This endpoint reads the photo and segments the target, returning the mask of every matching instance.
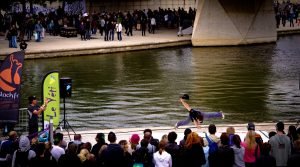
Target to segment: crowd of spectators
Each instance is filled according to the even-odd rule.
[[[284,28],[286,26],[286,22],[288,21],[290,27],[294,27],[294,20],[296,24],[297,23],[298,27],[300,24],[300,20],[298,20],[299,13],[300,9],[300,4],[296,3],[293,3],[288,0],[289,1],[282,1],[282,3],[277,2],[279,1],[274,1],[274,7],[276,23],[277,28],[279,28],[280,24],[281,23]]]
[[[226,132],[221,133],[221,137],[216,135],[217,127],[213,124],[209,125],[206,136],[202,137],[188,128],[184,130],[184,137],[177,140],[177,133],[173,130],[166,135],[162,136],[160,140],[154,138],[151,129],[145,129],[141,137],[137,134],[132,134],[129,140],[121,140],[117,143],[117,135],[113,132],[107,133],[107,141],[104,133],[98,133],[95,138],[96,142],[93,146],[90,142],[82,142],[82,138],[80,134],[74,134],[74,140],[68,143],[63,140],[63,134],[59,133],[54,133],[54,143],[42,142],[34,138],[30,141],[28,137],[23,135],[19,137],[15,131],[11,131],[8,136],[7,140],[1,141],[0,156],[1,160],[0,165],[4,167],[30,166],[35,167],[41,166],[62,167],[68,166],[77,167],[137,167],[141,166],[148,167],[182,167],[186,166],[191,167],[207,166],[214,167],[271,167],[282,166],[295,167],[300,165],[300,128],[296,129],[296,126],[289,126],[287,135],[284,131],[284,122],[277,122],[275,131],[269,133],[269,141],[264,142],[259,134],[255,130],[255,124],[249,123],[247,127],[247,133],[243,141],[233,127],[228,127]],[[177,144],[176,140],[181,142]]]
[[[116,12],[106,12],[108,11],[96,12],[89,14],[85,13],[81,15],[70,15],[66,13],[60,8],[47,14],[40,13],[36,15],[27,13],[5,13],[3,16],[0,12],[0,32],[4,33],[9,41],[9,47],[17,48],[17,41],[23,41],[21,40],[30,41],[33,37],[36,42],[40,42],[45,36],[45,32],[49,33],[49,35],[55,36],[60,34],[62,28],[71,27],[76,29],[80,35],[82,40],[90,40],[97,32],[102,36],[104,36],[104,41],[113,41],[116,32],[119,40],[122,41],[122,34],[129,36],[133,36],[133,30],[141,30],[142,35],[145,36],[147,31],[154,34],[156,30],[163,27],[170,28],[186,27],[191,26],[195,17],[196,10],[191,8],[187,11],[179,7],[177,10],[165,9],[160,8],[157,10],[146,9],[148,10],[137,10],[125,12],[118,11]]]
[[[122,35],[133,36],[133,30],[140,30],[142,35],[145,36],[147,31],[150,34],[163,27],[168,28],[178,28],[180,31],[185,28],[192,26],[196,13],[196,9],[191,8],[187,11],[182,8],[174,9],[164,9],[160,8],[156,10],[149,9],[129,11],[125,12],[119,11],[110,12],[106,11],[96,12],[89,14],[78,15],[65,13],[63,9],[59,7],[57,10],[46,14],[42,13],[35,14],[25,13],[5,13],[3,16],[0,12],[0,32],[4,33],[9,41],[9,47],[14,48],[18,47],[17,41],[31,41],[33,37],[35,41],[40,42],[45,36],[45,32],[52,36],[60,35],[61,29],[67,27],[72,27],[76,29],[80,35],[82,40],[90,40],[92,36],[98,33],[102,36],[104,41],[111,41],[115,40],[115,34],[117,34],[117,38],[120,42],[122,39]],[[277,29],[281,24],[284,28],[288,22],[290,27],[295,27],[294,21],[299,27],[300,21],[298,18],[300,8],[300,4],[290,2],[289,0],[280,2],[278,1],[274,1],[274,9]]]

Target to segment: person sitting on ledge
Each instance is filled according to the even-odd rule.
[[[20,49],[22,50],[26,50],[27,49],[27,45],[28,45],[23,39],[20,43]]]

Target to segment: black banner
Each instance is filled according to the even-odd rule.
[[[15,52],[7,56],[3,62],[2,63],[0,69],[0,123],[17,123],[19,118],[20,93],[21,83],[22,69],[24,61],[24,57],[25,55],[23,51],[18,51],[20,52]]]

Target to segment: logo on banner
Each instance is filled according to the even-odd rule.
[[[20,70],[22,66],[22,62],[21,64],[18,59],[15,59],[13,54],[11,54],[10,57],[9,67],[5,68],[4,70],[0,72],[0,88],[5,91],[7,92],[11,92],[15,90],[18,85],[20,85],[21,79],[21,78],[19,74],[19,70]]]

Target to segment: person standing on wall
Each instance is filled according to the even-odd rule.
[[[146,36],[145,31],[146,33],[147,20],[146,16],[142,16],[141,22],[141,26],[142,36]]]
[[[117,37],[119,41],[122,41],[122,25],[120,21],[116,24],[115,28],[117,33]]]
[[[35,28],[34,28],[36,35],[36,39],[35,37],[36,42],[41,42],[41,35],[43,27],[40,20],[39,19],[35,25]]]
[[[155,20],[154,15],[151,19],[150,24],[151,22],[151,31],[154,35],[155,32],[156,24],[156,18]]]

